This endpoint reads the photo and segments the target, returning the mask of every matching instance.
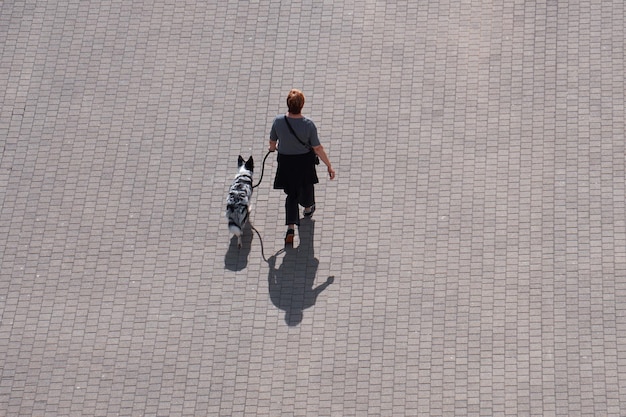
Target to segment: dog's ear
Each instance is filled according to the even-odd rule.
[[[254,171],[254,161],[252,156],[250,156],[250,158],[246,161],[245,166],[246,169],[250,171]]]
[[[238,157],[238,167],[240,167],[244,164],[244,160],[240,154]]]

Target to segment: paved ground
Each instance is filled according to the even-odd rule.
[[[0,416],[626,416],[625,34],[625,10],[623,0],[478,1],[330,1],[152,1],[6,0],[0,4],[0,253]],[[283,196],[269,186],[277,163],[268,159],[264,181],[256,191],[252,221],[259,235],[249,229],[241,251],[230,243],[223,214],[227,189],[235,172],[237,155],[253,155],[261,165],[272,117],[285,110],[284,99],[291,86],[307,93],[306,114],[314,119],[337,170],[337,180],[320,182],[315,220],[303,223],[295,249],[283,251]]]

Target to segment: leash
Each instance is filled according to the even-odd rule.
[[[250,224],[251,229],[256,233],[259,239],[261,248],[261,254],[264,261],[269,264],[269,260],[266,257],[264,253],[264,249],[263,240],[260,233],[255,227]],[[265,164],[267,159],[272,152],[268,151],[265,156],[262,163],[262,168],[260,177],[258,183],[252,187],[253,189],[258,187],[261,183],[263,179],[265,167]]]
[[[268,259],[265,257],[264,250],[263,240],[259,232],[255,227],[250,224],[252,230],[256,233],[259,238],[260,243],[261,247],[261,254],[263,258],[263,260],[267,263],[269,263]],[[262,163],[262,168],[260,177],[258,183],[252,187],[253,189],[258,187],[261,183],[263,179],[265,167],[265,163],[271,152],[269,151],[268,151],[265,156]]]
[[[264,253],[264,249],[263,240],[259,232],[254,226],[250,225],[251,229],[255,232],[259,238],[261,249],[261,253],[263,260],[267,263],[269,263],[268,259],[265,257]]]
[[[268,151],[263,160],[262,165],[262,169],[260,178],[257,184],[252,187],[253,189],[258,187],[261,183],[263,179],[265,166],[265,163],[267,159],[272,152]]]
[[[264,253],[264,248],[263,241],[262,237],[260,233],[255,227],[250,224],[251,229],[256,233],[259,239],[261,248],[261,254],[264,261],[269,264],[269,260],[266,257]],[[283,248],[273,255],[273,257],[275,257],[281,253],[285,251],[285,249]]]

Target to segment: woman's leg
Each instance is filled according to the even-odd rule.
[[[299,196],[299,204],[305,208],[305,214],[311,212],[311,211],[315,205],[314,184],[310,184],[302,187]]]
[[[298,206],[299,196],[297,192],[285,190],[287,196],[285,200],[286,220],[286,225],[292,227],[295,225],[299,225],[299,217]]]
[[[294,240],[295,232],[295,226],[299,224],[298,201],[298,192],[289,192],[285,191],[287,195],[285,202],[286,218],[286,222],[288,229],[285,238],[285,244],[289,245],[293,244]]]

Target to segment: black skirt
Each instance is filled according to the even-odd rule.
[[[317,184],[319,181],[315,167],[315,153],[312,151],[308,153],[299,155],[285,155],[278,153],[278,166],[276,176],[274,182],[274,189],[282,189],[287,190],[296,189],[308,185]]]

